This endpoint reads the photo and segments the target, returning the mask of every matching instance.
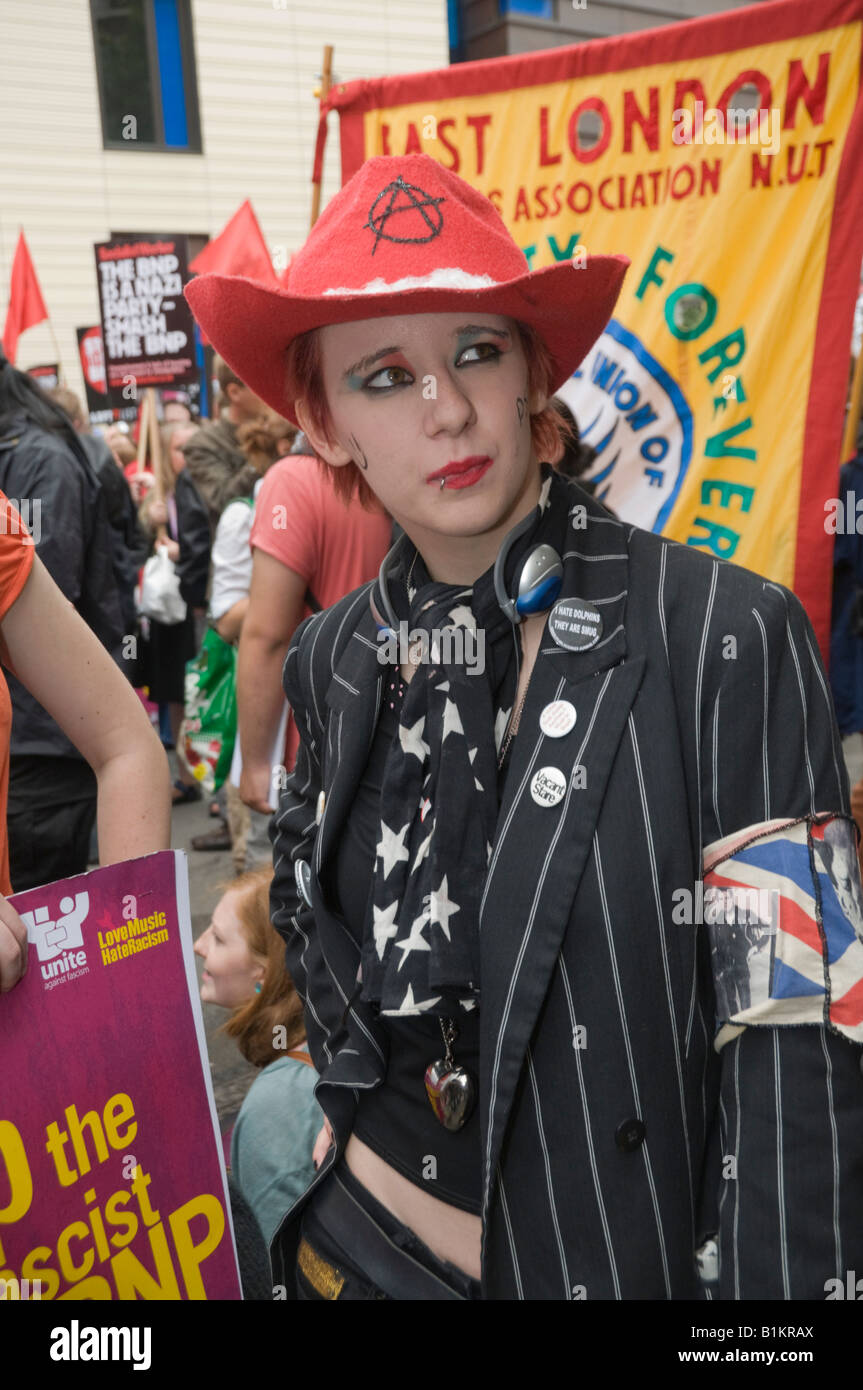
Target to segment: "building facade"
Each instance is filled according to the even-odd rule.
[[[334,45],[333,72],[338,81],[448,65],[447,0],[238,0],[3,0],[0,15],[0,313],[5,317],[10,272],[19,232],[24,231],[55,334],[43,323],[22,334],[16,360],[20,368],[57,360],[58,349],[68,385],[84,395],[75,329],[100,322],[93,244],[122,232],[188,233],[191,255],[220,230],[247,197],[251,199],[277,267],[309,234],[312,196],[311,176],[318,117],[317,87],[326,43]],[[320,207],[341,186],[336,116],[331,114]]]
[[[744,7],[759,0],[618,0],[617,4],[609,0],[450,0],[450,61],[469,61],[530,52],[606,37],[616,36]]]
[[[19,343],[17,366],[60,361],[68,385],[83,392],[76,330],[100,322],[93,244],[126,233],[186,233],[191,257],[221,229],[246,198],[252,201],[277,270],[300,245],[309,231],[312,200],[311,176],[318,117],[316,96],[326,43],[334,45],[333,81],[443,68],[449,63],[543,49],[677,21],[741,5],[744,0],[483,0],[283,0],[4,0],[0,10],[0,307],[4,315],[11,265],[20,229],[25,233],[52,323],[29,328]],[[320,207],[341,185],[336,117],[331,114]]]

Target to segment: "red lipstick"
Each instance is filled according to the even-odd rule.
[[[464,488],[474,485],[485,473],[492,464],[492,460],[487,456],[471,456],[462,460],[452,461],[443,468],[435,472],[428,477],[427,482],[436,482],[441,486],[441,480],[445,480],[443,486],[450,488]]]

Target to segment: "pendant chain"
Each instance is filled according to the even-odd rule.
[[[518,705],[511,716],[508,725],[507,733],[498,758],[498,768],[500,770],[510,744],[515,734],[515,726],[519,719],[524,705],[527,693],[527,685],[526,685]]]

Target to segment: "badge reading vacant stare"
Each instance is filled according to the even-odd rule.
[[[552,807],[558,803],[564,795],[566,790],[566,779],[560,770],[551,766],[547,766],[538,770],[533,777],[530,788],[532,799],[539,805]]]
[[[549,630],[553,639],[557,645],[570,650],[582,650],[595,646],[602,632],[602,618],[595,605],[585,600],[572,598],[557,601],[551,609],[548,622]]]

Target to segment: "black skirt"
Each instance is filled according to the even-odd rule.
[[[149,635],[141,644],[141,684],[148,688],[150,699],[155,703],[184,703],[185,664],[196,655],[195,621],[192,611],[188,609],[186,617],[180,624],[167,625],[149,619]]]

